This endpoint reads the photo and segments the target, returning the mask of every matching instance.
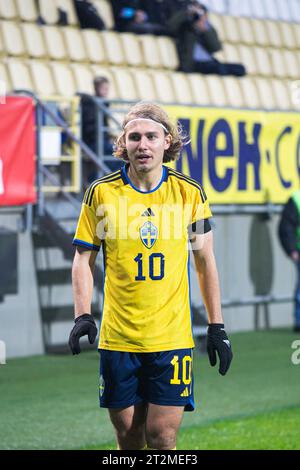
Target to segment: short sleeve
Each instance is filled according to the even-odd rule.
[[[208,200],[204,190],[201,186],[193,195],[192,210],[192,222],[189,228],[189,234],[191,235],[197,233],[197,234],[206,233],[211,230],[209,219],[212,215]]]
[[[99,251],[101,244],[101,240],[97,234],[97,227],[99,220],[96,214],[96,209],[94,204],[89,204],[88,205],[86,195],[82,204],[81,211],[79,218],[75,235],[73,241],[73,245],[81,246],[89,249]]]

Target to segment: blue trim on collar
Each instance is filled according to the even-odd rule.
[[[154,192],[159,189],[163,182],[167,180],[168,176],[168,172],[166,167],[163,164],[162,169],[163,169],[162,176],[162,177],[158,185],[153,189],[149,191],[142,191],[135,187],[129,178],[127,173],[129,165],[130,164],[126,164],[122,167],[121,172],[123,181],[130,185],[134,190],[140,193],[144,194],[148,194]]]

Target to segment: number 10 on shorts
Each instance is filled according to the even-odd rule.
[[[170,381],[171,384],[175,384],[178,385],[182,383],[186,385],[190,385],[192,378],[192,358],[189,356],[185,356],[182,358],[182,362],[180,364],[179,358],[176,354],[172,359],[171,364],[173,365],[174,371],[173,377]]]

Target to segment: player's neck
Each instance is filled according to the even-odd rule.
[[[156,168],[149,172],[140,172],[135,169],[132,165],[129,165],[128,170],[128,176],[130,180],[135,187],[141,191],[146,191],[144,192],[150,191],[156,188],[159,184],[161,180],[163,173],[163,169],[162,165]]]

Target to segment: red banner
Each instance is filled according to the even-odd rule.
[[[6,97],[6,102],[0,105],[0,206],[4,206],[21,205],[29,203],[33,203],[36,201],[35,184],[35,137],[34,106],[33,102],[30,98],[24,97]]]

